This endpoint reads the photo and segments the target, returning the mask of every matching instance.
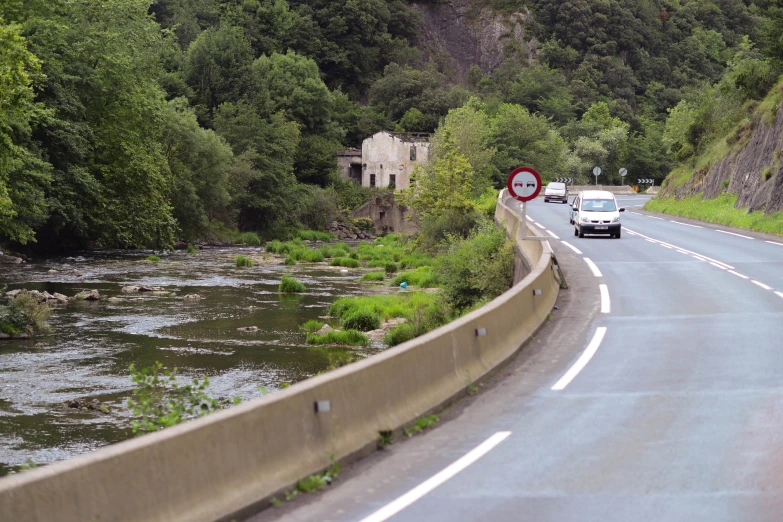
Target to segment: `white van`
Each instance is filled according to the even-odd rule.
[[[607,234],[616,238],[621,238],[621,231],[620,212],[625,212],[624,208],[619,207],[613,193],[606,191],[590,190],[579,192],[572,205],[570,221],[574,226],[574,235],[582,238],[586,234]]]

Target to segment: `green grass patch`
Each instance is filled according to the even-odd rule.
[[[253,246],[257,246],[261,245],[261,239],[257,233],[253,232],[245,232],[240,234],[237,239],[237,243],[241,244],[245,244]]]
[[[396,326],[389,331],[384,337],[384,343],[390,346],[395,346],[412,339],[416,337],[413,325],[409,323],[403,323]]]
[[[364,274],[359,281],[385,281],[386,277],[385,272],[379,272],[372,272]]]
[[[310,332],[315,332],[321,329],[326,323],[316,320],[309,320],[300,326],[301,329]]]
[[[365,308],[352,311],[351,313],[343,315],[341,318],[341,323],[342,327],[348,330],[370,331],[380,328],[381,319],[377,312],[373,310]]]
[[[761,212],[748,213],[747,209],[735,208],[737,194],[723,194],[713,199],[703,199],[702,194],[678,200],[671,198],[655,198],[649,201],[645,206],[647,210],[691,218],[717,224],[774,234],[783,234],[783,212],[778,212],[768,215]]]
[[[321,246],[319,250],[323,256],[325,258],[346,257],[350,257],[351,252],[349,247],[344,243],[338,243],[333,245],[325,245]]]
[[[356,313],[360,310],[368,310],[375,314],[382,320],[386,320],[394,318],[405,318],[412,322],[421,321],[429,317],[435,325],[439,326],[448,320],[448,311],[441,295],[417,292],[402,293],[397,294],[354,297],[344,297],[337,300],[330,308],[329,315],[342,319]]]
[[[384,265],[384,269],[387,274],[393,274],[397,272],[398,270],[398,266],[395,262],[391,262],[387,261]]]
[[[280,283],[279,288],[280,293],[300,293],[305,292],[306,288],[304,284],[296,279],[288,276],[283,276]]]
[[[283,255],[289,255],[292,251],[297,250],[308,249],[307,245],[300,239],[295,239],[295,240],[283,243],[277,240],[270,241],[265,246],[266,253],[271,253]]]
[[[299,230],[296,234],[299,239],[313,241],[330,241],[334,239],[335,235],[330,232],[325,232],[313,230]]]
[[[241,255],[240,255],[236,257],[235,262],[237,267],[252,267],[253,265],[253,260],[248,257]]]
[[[409,428],[404,429],[405,434],[409,437],[413,436],[414,434],[422,432],[432,427],[439,422],[439,417],[435,414],[419,418],[413,426]]]
[[[435,274],[432,267],[424,265],[415,270],[403,272],[395,277],[391,282],[391,286],[398,286],[404,282],[405,282],[410,286],[416,286],[422,288],[432,288],[437,286],[437,282]]]
[[[350,268],[357,268],[361,266],[358,260],[349,258],[343,257],[333,258],[330,264],[332,266],[336,266]]]
[[[187,249],[187,253],[191,255],[196,253],[197,251],[197,250],[192,244],[188,244]]]
[[[365,346],[369,345],[369,338],[361,332],[354,330],[345,330],[343,331],[332,331],[322,334],[312,333],[307,336],[307,340],[308,344],[327,345]]]
[[[324,261],[324,255],[318,250],[313,250],[305,248],[299,248],[291,251],[288,257],[298,262],[306,262],[311,263]]]
[[[161,258],[155,255],[150,255],[145,258],[146,261],[155,262],[160,262],[161,260]]]

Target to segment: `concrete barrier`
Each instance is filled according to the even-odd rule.
[[[629,186],[617,186],[590,185],[586,186],[568,186],[569,194],[575,196],[577,192],[581,191],[590,190],[602,190],[611,192],[618,195],[633,195],[637,193]]]
[[[268,396],[200,419],[101,449],[81,457],[0,479],[0,520],[17,522],[202,521],[229,520],[256,511],[264,500],[306,476],[326,468],[332,462],[368,451],[376,442],[381,431],[398,429],[464,392],[468,384],[482,378],[516,352],[545,321],[560,290],[548,241],[520,241],[518,217],[500,198],[495,217],[502,222],[532,269],[520,283],[482,308],[428,334],[348,366],[302,382]],[[316,401],[330,401],[330,411],[315,412]],[[477,328],[486,329],[486,336],[477,336]]]

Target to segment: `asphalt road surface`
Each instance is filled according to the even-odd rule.
[[[503,377],[430,432],[394,446],[357,464],[322,494],[265,511],[251,520],[384,522],[396,521],[783,521],[783,242],[702,224],[640,214],[633,208],[649,199],[640,195],[617,198],[624,207],[622,238],[574,237],[566,205],[531,201],[527,216],[548,236],[566,273],[570,289],[563,291],[552,320],[505,371]]]

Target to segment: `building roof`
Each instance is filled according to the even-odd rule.
[[[407,142],[429,142],[432,134],[426,133],[405,132],[387,131],[380,131],[374,135],[385,133],[400,140]]]
[[[349,148],[342,151],[338,152],[338,156],[344,157],[348,156],[349,157],[361,156],[363,154],[362,153],[361,149],[353,148]]]

